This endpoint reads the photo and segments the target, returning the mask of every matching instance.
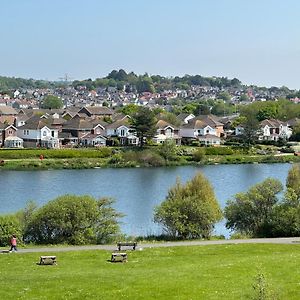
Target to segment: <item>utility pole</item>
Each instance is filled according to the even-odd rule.
[[[71,79],[74,79],[67,74],[66,72],[65,75],[63,77],[59,77],[60,80],[65,82],[66,86]]]

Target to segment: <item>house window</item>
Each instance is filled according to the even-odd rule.
[[[13,132],[14,131],[10,130],[8,132],[9,135],[13,134]]]
[[[29,130],[24,130],[23,133],[25,135],[29,135]]]
[[[46,136],[47,134],[45,130],[43,133],[43,136]]]
[[[208,128],[206,131],[207,135],[209,132]]]
[[[51,131],[51,136],[54,137],[54,131]]]
[[[120,133],[121,134],[119,135],[124,137],[125,135],[125,130],[123,129],[121,129]]]

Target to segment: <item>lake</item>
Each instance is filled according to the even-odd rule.
[[[182,166],[178,167],[162,168],[97,169],[77,170],[22,171],[0,171],[1,188],[0,193],[0,213],[7,213],[14,212],[24,207],[29,200],[34,200],[37,204],[41,205],[58,196],[65,194],[89,194],[97,198],[104,197],[113,197],[116,201],[113,207],[126,215],[122,220],[121,228],[123,232],[129,235],[148,235],[161,233],[161,227],[153,222],[153,208],[165,199],[169,188],[175,183],[178,176],[184,182],[190,179],[199,171],[203,172],[213,185],[217,198],[222,208],[233,195],[239,192],[245,191],[251,186],[269,177],[279,179],[284,185],[291,164],[242,164],[236,165]],[[216,225],[216,234],[222,234],[228,237],[230,233],[226,229],[223,221]]]

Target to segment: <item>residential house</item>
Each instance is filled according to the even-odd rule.
[[[77,112],[80,114],[82,113],[89,117],[95,118],[100,117],[108,117],[112,116],[113,112],[112,110],[107,107],[93,106],[86,106],[88,107],[83,107]]]
[[[182,123],[183,124],[187,124],[191,119],[195,118],[195,115],[186,113],[182,113],[177,116],[177,117]]]
[[[62,141],[64,145],[65,144],[71,143],[72,145],[76,145],[80,143],[80,139],[87,134],[91,133],[92,130],[94,126],[93,126],[92,122],[87,119],[88,118],[83,118],[77,115],[76,114],[73,118],[65,122],[62,127],[62,134],[60,134],[60,138],[65,140],[66,141]]]
[[[93,146],[105,146],[106,144],[107,139],[105,136],[106,132],[105,127],[108,124],[103,121],[97,119],[92,121],[91,122],[93,126],[90,132],[85,134],[80,137],[79,141],[81,145],[90,147]]]
[[[138,145],[138,139],[137,137],[131,128],[128,117],[127,119],[118,120],[106,126],[106,137],[110,139],[110,145],[115,137],[119,141],[121,145]]]
[[[24,143],[24,147],[31,147],[56,148],[60,147],[58,136],[58,130],[51,125],[53,120],[52,118],[42,118],[38,116],[34,116],[27,120],[25,124],[18,128],[17,135],[19,138],[23,139]]]
[[[260,129],[258,139],[261,140],[266,140],[277,141],[280,139],[288,140],[292,134],[292,130],[287,122],[283,122],[279,120],[273,119],[269,119],[262,121],[260,124]]]
[[[0,122],[3,123],[14,124],[15,120],[16,117],[18,113],[13,107],[9,106],[0,106]]]
[[[182,144],[181,143],[181,137],[179,134],[179,128],[163,120],[159,120],[156,125],[157,129],[157,134],[153,139],[154,142],[158,144],[164,143],[167,140],[172,140],[178,145]]]
[[[180,129],[180,136],[188,140],[197,140],[206,145],[220,145],[221,139],[224,133],[223,124],[217,121],[216,117],[212,115],[205,116],[199,116],[195,118],[190,120],[187,124],[182,125]]]
[[[0,123],[0,147],[11,148],[23,148],[23,141],[21,138],[17,137],[17,129],[15,126],[3,123]]]

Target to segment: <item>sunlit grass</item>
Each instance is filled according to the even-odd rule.
[[[225,245],[158,248],[128,251],[128,263],[109,263],[111,252],[101,250],[89,251],[59,252],[55,253],[55,249],[45,255],[57,255],[57,266],[40,266],[36,264],[39,260],[39,256],[45,253],[16,253],[0,255],[0,299],[125,299],[250,299],[253,292],[252,286],[256,275],[261,272],[265,275],[270,286],[279,299],[299,299],[300,291],[300,245]]]

